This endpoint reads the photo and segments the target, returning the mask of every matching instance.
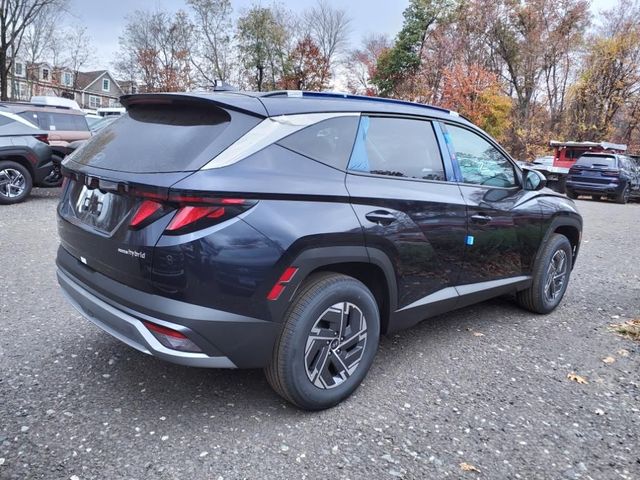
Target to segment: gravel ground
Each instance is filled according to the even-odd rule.
[[[272,392],[260,371],[216,371],[175,366],[146,356],[107,336],[82,318],[63,300],[54,277],[54,257],[57,245],[54,214],[57,191],[36,190],[28,202],[0,210],[0,479],[101,479],[372,478],[599,479],[640,479],[640,345],[610,333],[608,324],[640,317],[640,204],[620,205],[587,201],[578,202],[586,222],[582,251],[564,302],[552,315],[538,316],[519,310],[510,299],[498,299],[423,322],[415,328],[382,340],[377,359],[364,385],[348,401],[329,411],[308,414],[291,407]],[[583,385],[566,378],[573,371],[588,381]]]

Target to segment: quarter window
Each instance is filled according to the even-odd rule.
[[[326,164],[330,166],[344,170],[347,164],[353,145],[358,123],[358,117],[350,116],[329,119],[307,127],[281,140],[278,144],[312,159]]]
[[[428,121],[401,118],[375,117],[362,116],[360,123],[356,140],[349,164],[349,169],[353,171],[396,177],[444,181],[445,177],[443,164],[432,123]]]
[[[499,150],[486,140],[477,134],[464,128],[451,125],[446,125],[447,134],[455,151],[455,155],[462,174],[463,183],[484,185],[498,187],[512,187],[517,185],[514,166]]]

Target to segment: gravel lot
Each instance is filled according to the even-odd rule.
[[[520,310],[508,299],[499,299],[429,320],[410,330],[382,340],[377,359],[364,385],[346,402],[330,411],[308,414],[289,406],[270,390],[260,371],[215,371],[175,366],[146,356],[109,337],[81,318],[64,300],[55,281],[54,260],[57,243],[54,214],[58,191],[35,190],[29,202],[0,209],[0,479],[99,479],[374,478],[597,479],[640,478],[640,345],[610,333],[609,324],[640,316],[640,206],[578,201],[586,223],[581,254],[564,302],[551,316],[536,316]],[[582,385],[566,378],[573,371],[589,382]],[[462,462],[480,471],[463,471]],[[602,362],[611,355],[613,363]]]

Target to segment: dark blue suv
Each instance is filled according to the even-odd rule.
[[[125,96],[122,100],[128,111],[64,161],[63,172],[67,179],[58,211],[61,243],[57,258],[59,283],[73,305],[100,328],[140,351],[183,365],[228,368],[265,368],[269,383],[284,397],[304,409],[322,409],[336,404],[356,390],[374,360],[380,335],[411,326],[428,317],[503,294],[514,293],[522,306],[537,313],[551,312],[563,298],[580,244],[582,220],[571,200],[546,188],[542,174],[521,169],[492,138],[454,112],[430,106],[374,98],[300,92],[265,93],[157,94]]]
[[[591,195],[594,200],[599,200],[603,197],[610,198],[618,203],[625,204],[633,197],[640,197],[640,168],[633,158],[625,155],[604,153],[590,153],[580,157],[569,171],[566,184],[567,197],[575,199],[580,195]]]

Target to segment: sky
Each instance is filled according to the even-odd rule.
[[[154,10],[158,8],[174,11],[185,7],[185,0],[111,0],[106,3],[102,0],[70,0],[72,16],[66,23],[85,25],[92,39],[94,54],[87,69],[111,69],[118,49],[118,38],[126,22],[125,18],[136,10]],[[408,0],[328,0],[335,7],[345,9],[352,19],[351,30],[352,49],[359,46],[361,38],[370,33],[385,33],[392,39],[402,26],[402,13],[408,4]],[[309,6],[314,4],[316,0],[281,0],[282,5],[296,12],[300,12]],[[243,0],[231,0],[236,17],[255,3],[271,4],[271,1]],[[615,5],[616,0],[592,0],[592,11],[596,13],[601,10],[610,8]]]

